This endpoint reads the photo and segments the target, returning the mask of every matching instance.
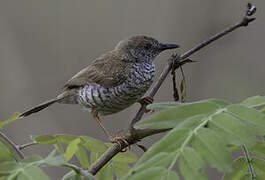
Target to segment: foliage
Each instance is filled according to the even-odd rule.
[[[265,144],[263,138],[265,134],[265,115],[262,108],[265,104],[265,96],[256,96],[249,98],[238,104],[233,104],[222,100],[214,99],[205,100],[191,103],[183,103],[167,102],[149,105],[148,108],[156,112],[136,124],[135,128],[150,128],[154,129],[167,128],[173,128],[163,138],[151,146],[147,152],[146,151],[138,161],[136,155],[129,151],[120,153],[116,156],[103,168],[97,173],[96,178],[100,180],[110,180],[116,177],[123,180],[160,179],[179,179],[180,175],[187,179],[208,179],[206,167],[214,167],[224,174],[223,179],[235,180],[252,178],[261,179],[265,179]],[[90,137],[60,134],[58,135],[44,135],[36,137],[32,137],[33,142],[29,144],[20,146],[21,149],[27,148],[32,145],[37,145],[54,146],[55,148],[48,156],[44,158],[37,156],[28,157],[24,159],[19,158],[14,151],[3,138],[0,142],[0,180],[5,179],[50,179],[42,170],[42,167],[54,167],[60,166],[72,169],[63,178],[64,180],[75,179],[89,179],[89,177],[81,173],[81,171],[89,168],[91,164],[97,160],[111,145]],[[233,161],[231,154],[241,148],[243,153]],[[0,124],[5,125],[15,120],[18,117],[16,113],[12,118]],[[81,167],[75,165],[70,163],[73,158],[77,160]],[[135,163],[133,167],[130,166]]]

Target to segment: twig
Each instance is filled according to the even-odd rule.
[[[3,140],[4,143],[10,147],[10,148],[14,153],[15,151],[15,153],[20,159],[24,159],[24,155],[23,154],[14,142],[10,140],[7,136],[0,131],[0,139]]]
[[[31,142],[26,144],[20,145],[18,147],[19,150],[23,150],[23,149],[33,145],[37,145],[39,143],[35,142]]]
[[[141,136],[139,137],[140,131],[134,128],[135,123],[139,121],[142,117],[145,111],[147,104],[143,104],[136,114],[131,122],[127,133],[125,136],[126,141],[130,144],[125,144],[124,142],[120,142],[120,144],[115,144],[112,146],[95,161],[90,167],[88,171],[89,172],[94,175],[109,161],[118,153],[128,146],[137,142],[147,136]],[[234,25],[227,28],[208,39],[208,40],[204,41],[175,59],[175,69],[179,68],[183,65],[192,61],[187,58],[204,47],[208,45],[214,41],[235,30],[240,27],[248,26],[249,23],[255,20],[255,18],[248,18],[256,12],[256,8],[249,3],[247,7],[247,12],[246,10],[245,15],[242,20]],[[157,92],[161,86],[167,76],[170,72],[172,68],[172,63],[173,63],[172,59],[169,59],[168,63],[165,67],[158,80],[153,87],[150,92],[148,96],[153,97]],[[170,129],[162,129],[161,132],[164,132]],[[153,134],[149,134],[149,136]]]
[[[96,178],[90,173],[85,170],[84,170],[81,168],[73,164],[67,163],[65,164],[63,164],[63,166],[69,168],[73,169],[76,173],[77,174],[79,174],[91,180],[96,180]]]
[[[249,153],[247,147],[244,145],[242,146],[244,153],[248,166],[248,170],[249,169],[251,175],[251,179],[254,180],[256,179],[256,175],[254,169],[254,168],[251,161],[253,160],[249,157]]]

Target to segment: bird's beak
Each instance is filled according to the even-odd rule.
[[[176,44],[161,44],[159,49],[162,51],[166,50],[171,49],[179,48],[180,46]]]

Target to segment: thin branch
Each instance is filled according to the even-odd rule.
[[[23,149],[33,145],[37,145],[39,143],[35,142],[31,142],[26,144],[20,145],[18,147],[19,150],[23,150]]]
[[[5,144],[8,145],[13,152],[15,152],[15,153],[20,159],[24,159],[24,155],[23,154],[14,142],[10,140],[7,136],[0,131],[0,139],[2,139]]]
[[[175,65],[174,69],[181,68],[179,67],[183,65],[192,61],[187,58],[196,52],[213,42],[227,34],[241,27],[248,26],[249,23],[255,20],[255,18],[248,18],[255,13],[256,7],[248,3],[247,10],[242,20],[234,25],[227,28],[208,39],[208,40],[204,41],[196,46],[175,59],[175,62],[170,58],[167,65],[165,67],[158,80],[154,85],[150,92],[148,96],[153,97],[155,95],[170,72],[171,71],[173,62]],[[89,172],[94,175],[109,161],[118,153],[123,149],[137,142],[143,138],[150,135],[166,131],[170,129],[161,130],[160,132],[152,133],[145,136],[139,136],[140,131],[134,128],[135,123],[139,121],[142,117],[145,111],[147,104],[143,104],[136,114],[131,122],[127,133],[125,136],[126,141],[130,144],[127,144],[121,141],[120,144],[115,144],[109,148],[106,152],[102,154],[100,158],[95,161],[90,167],[88,171]]]
[[[254,180],[256,179],[256,175],[254,169],[254,168],[251,161],[253,160],[250,158],[248,150],[246,146],[244,145],[242,146],[244,153],[248,166],[248,170],[249,169],[251,175],[251,179]]]
[[[76,174],[79,174],[91,180],[96,180],[96,179],[92,174],[85,170],[84,170],[81,168],[73,164],[67,163],[62,165],[65,167],[70,168],[76,172]]]

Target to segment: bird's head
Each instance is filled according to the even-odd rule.
[[[115,50],[120,50],[128,54],[133,57],[133,60],[139,62],[147,61],[148,62],[152,62],[158,54],[165,50],[178,48],[179,46],[180,45],[172,44],[167,44],[161,43],[155,39],[154,38],[142,35],[136,35],[138,36],[133,36],[127,39],[120,41],[116,47]]]

